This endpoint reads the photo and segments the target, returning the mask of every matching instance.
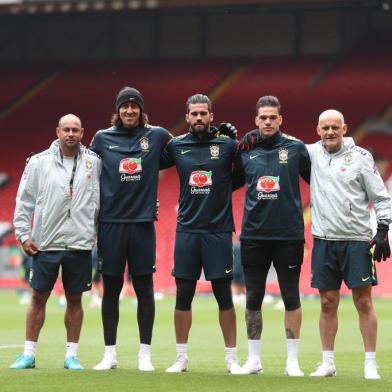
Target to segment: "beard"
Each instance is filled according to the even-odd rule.
[[[196,123],[190,126],[192,132],[196,134],[202,134],[208,132],[210,125],[210,123]]]

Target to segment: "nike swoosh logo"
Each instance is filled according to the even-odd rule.
[[[90,281],[88,284],[87,282],[87,287],[91,287],[92,283]]]
[[[370,279],[370,276],[369,276],[365,278],[362,278],[363,283],[364,282]]]
[[[233,271],[232,270],[232,269],[227,269],[226,268],[225,273],[228,274]]]
[[[291,269],[295,268],[298,266],[296,265],[288,265],[288,268]]]
[[[191,151],[192,150],[181,150],[181,153],[182,155],[187,153]]]
[[[109,149],[112,149],[120,147],[117,145],[109,145]]]
[[[253,155],[255,156],[250,155],[249,158],[252,159],[256,158],[258,155]]]

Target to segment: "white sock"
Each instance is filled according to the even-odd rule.
[[[287,349],[287,362],[298,362],[298,355],[299,351],[300,339],[286,339]]]
[[[188,345],[187,343],[183,343],[181,344],[176,344],[176,350],[177,356],[181,356],[187,358],[188,358]]]
[[[116,359],[117,356],[116,351],[116,345],[108,345],[106,346],[105,347],[105,351],[104,356],[111,359]]]
[[[225,356],[226,362],[238,362],[237,354],[237,350],[236,347],[225,347],[225,351],[226,355]]]
[[[328,363],[333,365],[334,363],[334,351],[323,351],[322,353],[323,363]]]
[[[139,355],[146,356],[150,356],[151,354],[151,345],[141,343],[140,346],[139,351]]]
[[[253,357],[258,359],[259,360],[260,360],[261,350],[261,344],[260,340],[248,340],[248,356],[249,358]]]
[[[25,341],[24,344],[24,353],[22,354],[30,356],[35,357],[36,350],[37,344],[37,342],[31,341]]]
[[[67,342],[66,345],[66,357],[77,356],[78,344],[78,343],[71,342]]]
[[[365,352],[365,366],[370,365],[377,365],[376,358],[376,353],[374,352]]]

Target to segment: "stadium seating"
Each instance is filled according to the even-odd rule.
[[[51,73],[52,67],[46,64],[27,64],[29,65],[14,64],[10,65],[2,64],[0,66],[0,83],[1,87],[0,104],[0,113],[13,104],[16,100],[21,98],[27,91],[35,86],[49,74]]]
[[[283,106],[283,130],[309,143],[318,139],[315,129],[319,113],[328,108],[335,108],[343,112],[351,132],[370,116],[382,113],[391,102],[392,80],[392,56],[375,54],[370,57],[354,53],[346,59],[337,62],[326,72],[327,58],[318,56],[302,58],[277,57],[258,60],[184,60],[97,62],[65,64],[50,68],[44,64],[36,64],[27,70],[10,65],[1,65],[0,82],[5,88],[0,100],[0,125],[3,132],[3,141],[0,145],[1,169],[9,174],[10,182],[6,188],[0,191],[0,221],[12,221],[16,189],[28,153],[45,149],[55,137],[55,127],[59,117],[70,112],[82,117],[85,133],[84,143],[88,145],[96,129],[108,126],[117,91],[124,85],[130,85],[140,89],[145,98],[145,107],[152,124],[159,124],[178,134],[185,130],[184,118],[185,102],[188,96],[197,93],[206,93],[214,98],[213,106],[216,122],[228,121],[234,123],[242,134],[254,128],[255,104],[260,96],[270,94],[278,96]],[[157,224],[158,240],[157,255],[158,261],[157,290],[173,290],[173,280],[171,274],[178,194],[178,182],[175,168],[162,172],[159,190],[160,214]],[[391,135],[363,134],[359,144],[370,148],[381,158],[391,161],[390,145]],[[234,212],[237,230],[240,230],[244,195],[244,188],[233,194]],[[310,273],[309,252],[305,258],[301,283],[301,291],[311,293],[309,282]],[[307,185],[301,182],[304,207],[309,204],[309,190]],[[309,224],[306,229],[306,240],[311,244]],[[272,284],[270,292],[276,290]],[[392,171],[389,164],[388,175]],[[319,75],[324,76],[317,82]],[[373,72],[368,72],[370,65]]]

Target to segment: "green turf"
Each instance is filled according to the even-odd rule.
[[[0,292],[1,321],[0,326],[0,391],[68,391],[95,391],[229,391],[310,391],[314,392],[319,388],[323,391],[357,391],[360,387],[370,391],[392,391],[392,301],[378,299],[375,303],[379,320],[378,359],[382,379],[377,381],[366,381],[363,377],[363,352],[356,314],[350,298],[343,299],[340,308],[340,324],[336,346],[335,359],[339,377],[326,379],[290,378],[283,375],[286,353],[282,311],[274,310],[272,306],[266,306],[263,313],[264,325],[262,343],[264,375],[233,376],[226,373],[225,368],[223,342],[218,325],[215,301],[211,296],[196,296],[193,308],[194,314],[189,346],[189,371],[182,374],[165,374],[164,369],[172,364],[175,357],[175,343],[172,323],[174,300],[170,295],[156,304],[157,309],[153,340],[153,361],[156,371],[152,373],[142,373],[136,370],[138,339],[136,320],[136,308],[128,297],[121,303],[118,342],[118,353],[119,369],[106,372],[97,372],[90,369],[101,360],[103,350],[102,331],[99,309],[89,309],[87,298],[85,302],[85,317],[79,351],[80,360],[87,370],[80,372],[71,372],[63,369],[65,334],[62,320],[64,309],[59,308],[55,298],[49,300],[46,321],[40,337],[37,355],[37,368],[29,370],[11,370],[7,368],[21,351],[22,347],[3,348],[7,345],[22,345],[24,338],[25,315],[26,307],[17,304],[17,298],[14,292]],[[309,374],[321,359],[318,329],[319,304],[317,300],[304,300],[300,363],[305,374]],[[237,315],[239,356],[241,363],[246,359],[246,337],[243,308],[237,307]]]

